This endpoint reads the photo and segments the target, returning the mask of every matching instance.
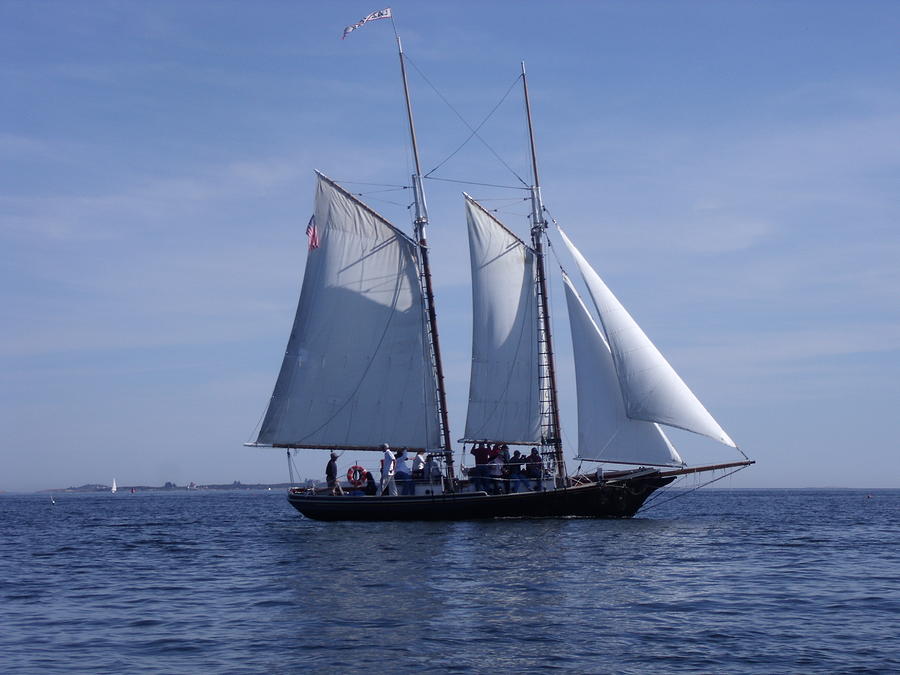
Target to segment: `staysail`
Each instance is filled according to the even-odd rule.
[[[469,236],[473,297],[473,348],[468,409],[464,440],[484,440],[531,444],[541,442],[541,416],[534,251],[466,194],[466,212]]]
[[[707,436],[732,447],[737,446],[700,402],[609,289],[600,277],[560,228],[560,233],[577,264],[597,310],[611,350],[627,416],[633,419],[655,422]]]
[[[684,464],[677,452],[656,423],[627,418],[610,348],[567,275],[563,274],[572,337],[576,379],[578,432],[578,459],[653,465],[679,465]]]
[[[415,242],[322,174],[318,174],[314,216],[310,226],[310,246],[299,303],[283,363],[256,444],[286,447],[376,449],[382,443],[413,448],[438,448],[441,443],[434,370],[431,366]]]

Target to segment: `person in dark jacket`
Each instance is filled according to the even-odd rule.
[[[475,466],[470,470],[469,475],[476,491],[487,491],[487,482],[486,478],[487,472],[487,464],[490,458],[490,451],[489,444],[485,443],[476,443],[470,451],[475,459]]]
[[[539,490],[541,487],[541,483],[543,475],[543,464],[542,459],[536,447],[532,447],[530,454],[526,458],[526,475],[528,479],[536,481],[533,490]]]
[[[371,472],[366,471],[365,476],[366,483],[364,489],[364,494],[373,496],[377,494],[377,485],[373,476]]]
[[[337,480],[337,461],[338,455],[333,452],[330,455],[330,459],[326,466],[326,481],[327,487],[331,490],[331,494],[334,495],[338,494],[343,495],[343,490]]]
[[[519,450],[516,450],[510,459],[507,464],[507,468],[509,480],[509,492],[518,492],[521,485],[526,492],[528,488],[528,484],[522,472],[522,466],[526,458],[521,454]]]

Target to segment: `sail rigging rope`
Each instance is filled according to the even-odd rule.
[[[659,502],[653,498],[664,494],[662,489],[648,499],[646,505],[640,511],[646,511],[655,508],[675,499],[685,496],[697,490],[724,479],[742,470],[747,468],[747,466],[741,466],[718,477],[689,489],[677,493]]]
[[[517,77],[500,100],[477,127],[473,128],[463,116],[435,86],[424,73],[408,55],[404,54],[405,60],[410,63],[423,79],[439,97],[455,114],[471,132],[470,136],[448,157],[430,171],[426,173],[424,177],[428,177],[461,150],[473,137],[477,137],[504,167],[512,173],[526,188],[528,184],[477,132],[490,118],[503,102],[522,77],[521,74]]]
[[[524,187],[503,185],[456,179],[444,178],[429,176],[425,176],[423,177],[429,180],[433,180],[456,183],[474,185],[488,187],[494,187],[503,189],[530,190],[530,188]]]
[[[412,204],[404,204],[399,202],[376,197],[368,197],[367,201],[374,201],[395,206],[401,207],[405,209],[411,208]],[[351,193],[358,197],[360,193]]]
[[[473,196],[472,199],[483,206],[485,202],[516,202],[529,201],[531,197],[517,197],[513,198],[507,197],[490,197],[486,198]],[[491,211],[489,208],[485,210]]]
[[[568,275],[564,266],[558,255],[556,254],[555,249],[552,244],[548,235],[547,239],[548,249],[552,252],[553,257],[560,269],[563,274]]]
[[[355,181],[351,181],[339,179],[333,179],[335,183],[345,184],[364,185],[381,187],[403,189],[410,189],[410,186],[406,185],[392,184],[387,184],[371,182]]]
[[[262,423],[268,409],[268,404],[267,404],[260,416],[258,421],[247,440],[248,444],[255,435],[258,439],[258,433],[260,429]],[[272,397],[270,395],[270,402]]]
[[[294,484],[294,477],[296,471],[299,477],[299,473],[294,463],[294,459],[292,456],[291,449],[286,449],[289,472],[289,476],[291,485],[292,487]],[[296,450],[293,455],[296,456]]]
[[[388,192],[396,192],[409,189],[408,186],[399,187],[379,190],[374,190],[366,192],[349,193],[358,198],[367,197],[367,201],[375,201],[400,207],[407,209],[411,208],[414,204],[405,204],[387,199],[371,196],[373,195]]]
[[[519,212],[513,211],[509,209],[502,209],[498,208],[490,210],[491,213],[502,213],[511,216],[527,218],[531,214],[528,212]]]
[[[549,235],[545,231],[546,237],[547,245],[561,271],[564,275],[568,276],[565,267],[556,252]],[[552,223],[554,225],[560,230],[560,226],[545,205],[544,210]]]
[[[484,208],[486,212],[493,214],[500,214],[511,215],[517,217],[527,217],[528,213],[521,213],[511,210],[515,204],[530,201],[530,196],[525,197],[509,198],[478,198],[474,197],[472,198],[484,207],[484,202],[503,202],[503,204],[491,209]]]
[[[527,184],[518,173],[513,170],[486,141],[477,133],[490,119],[497,110],[503,103],[517,84],[521,78],[520,74],[513,82],[498,102],[478,125],[473,129],[463,117],[451,106],[450,106],[467,127],[471,130],[471,134],[446,158],[425,175],[427,176],[435,172],[451,159],[464,147],[470,142],[473,137],[477,137],[488,149],[522,184],[527,186]],[[444,99],[449,107],[450,104]]]
[[[366,192],[351,193],[359,197],[387,192],[395,192],[408,189],[407,185],[402,187],[388,188],[377,190],[373,190]]]

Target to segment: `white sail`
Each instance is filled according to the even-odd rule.
[[[626,413],[630,418],[660,423],[707,436],[732,447],[736,445],[709,413],[653,344],[562,230],[559,229],[564,241],[575,259],[597,310],[613,356],[618,380],[625,404]]]
[[[377,448],[381,443],[418,448],[440,447],[439,420],[436,401],[436,382],[428,345],[415,242],[321,174],[317,174],[314,226],[304,279],[293,328],[276,386],[257,439],[257,444],[321,448],[340,447]]]
[[[578,427],[578,459],[650,465],[679,465],[684,464],[677,452],[657,424],[627,417],[609,346],[568,277],[564,273],[563,278],[566,291],[567,305],[572,337],[576,376]]]
[[[512,443],[536,443],[540,441],[541,419],[539,389],[539,362],[536,308],[535,264],[533,251],[466,194],[466,212],[469,236],[473,297],[473,348],[468,409],[465,436],[469,440],[488,440]]]
[[[117,491],[117,486],[115,478],[112,480],[111,493],[116,493]]]

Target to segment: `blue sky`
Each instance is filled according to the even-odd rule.
[[[395,45],[388,21],[374,22],[341,42],[342,27],[383,6],[364,2],[6,2],[0,3],[0,264],[3,331],[0,335],[0,490],[28,490],[93,482],[129,484],[287,480],[282,451],[243,448],[265,408],[287,340],[305,259],[305,225],[312,207],[313,168],[338,180],[406,184],[410,163]],[[430,171],[456,149],[469,133],[429,82],[472,124],[481,121],[516,80],[521,59],[527,61],[546,205],[718,421],[758,464],[724,483],[736,487],[900,487],[900,449],[893,429],[900,392],[900,50],[900,5],[893,2],[600,2],[394,3],[397,26],[413,64],[410,77],[424,168]],[[510,190],[427,181],[437,300],[447,367],[453,438],[462,433],[468,383],[470,290],[461,187],[486,200],[509,197]],[[514,89],[481,132],[516,173],[529,175],[521,93]],[[436,172],[435,176],[515,186],[516,178],[475,140]],[[558,295],[555,315],[566,438],[575,442],[574,387],[563,301]],[[672,436],[687,461],[731,460],[729,449],[677,432]],[[364,199],[408,230],[405,195],[375,192]],[[495,201],[508,225],[524,234],[526,205]],[[299,464],[308,476],[322,473],[325,456],[314,452]]]

